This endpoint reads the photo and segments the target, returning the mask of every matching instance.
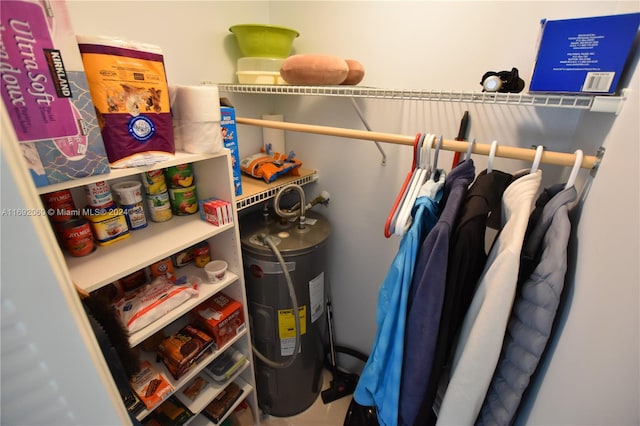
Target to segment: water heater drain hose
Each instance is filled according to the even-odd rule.
[[[278,260],[284,274],[293,308],[295,327],[295,341],[293,354],[286,362],[280,363],[269,359],[258,350],[252,342],[252,349],[255,355],[265,364],[273,368],[283,369],[291,366],[296,359],[300,348],[300,322],[298,304],[297,299],[291,278],[283,258],[281,254],[269,236],[265,236],[263,240],[271,249]]]

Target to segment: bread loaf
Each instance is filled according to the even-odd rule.
[[[349,72],[349,66],[345,60],[336,56],[311,54],[297,54],[286,58],[281,67],[280,74],[285,81],[290,84],[305,85],[339,85],[346,79]]]

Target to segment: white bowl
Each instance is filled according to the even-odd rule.
[[[226,274],[228,266],[227,262],[223,260],[213,260],[205,265],[204,269],[208,277],[210,282],[219,282],[223,280]]]

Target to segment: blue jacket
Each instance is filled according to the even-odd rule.
[[[441,216],[435,226],[427,235],[420,250],[410,289],[405,334],[405,347],[403,359],[399,413],[399,425],[425,425],[432,405],[425,398],[434,357],[444,296],[450,235],[469,186],[475,177],[475,168],[472,160],[467,160],[455,167],[447,177],[442,201],[440,203]]]
[[[436,224],[438,212],[438,201],[441,196],[441,190],[435,198],[424,196],[418,197],[413,208],[413,221],[409,230],[402,238],[398,251],[383,282],[379,292],[376,319],[378,327],[375,341],[354,393],[354,399],[360,405],[377,407],[379,425],[386,426],[397,425],[402,363],[403,357],[407,299],[413,275],[418,249],[427,232]]]

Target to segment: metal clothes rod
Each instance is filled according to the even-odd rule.
[[[236,123],[292,131],[375,141],[397,144],[413,146],[415,137],[395,134],[324,126],[256,119],[241,117],[236,117]],[[499,142],[494,156],[498,157],[528,161],[533,161],[535,157],[535,149],[506,146],[500,146]],[[575,161],[575,154],[549,151],[545,150],[541,158],[541,163],[562,166],[573,166]],[[466,153],[470,142],[443,139],[441,149]],[[592,169],[598,165],[599,157],[584,155],[581,168]],[[489,155],[491,145],[476,143],[473,148],[472,153],[482,155]]]

